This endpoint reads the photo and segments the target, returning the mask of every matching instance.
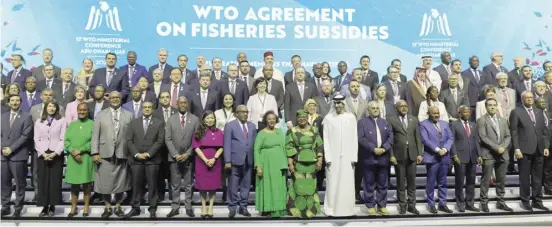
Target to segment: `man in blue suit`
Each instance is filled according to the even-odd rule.
[[[21,99],[21,103],[20,107],[21,111],[26,112],[24,113],[29,113],[30,110],[32,106],[36,105],[41,103],[41,92],[37,91],[36,88],[36,79],[33,77],[28,77],[25,81],[25,90],[20,93]]]
[[[234,95],[235,99],[234,101],[236,105],[246,105],[248,101],[249,97],[249,91],[246,83],[242,80],[237,79],[238,75],[238,68],[236,64],[230,63],[227,68],[228,73],[226,78],[219,81],[214,89],[218,91],[220,103],[222,102],[224,95],[230,93]]]
[[[386,208],[388,184],[389,167],[391,147],[393,143],[393,132],[391,127],[387,120],[380,118],[380,111],[379,104],[375,101],[368,102],[368,109],[369,115],[358,122],[357,127],[358,136],[360,147],[360,152],[364,152],[364,202],[368,209],[368,215],[374,215],[378,214],[385,215],[389,214]],[[374,189],[377,189],[377,196],[374,195]],[[376,213],[376,203],[378,208]]]
[[[138,118],[142,116],[142,109],[141,92],[140,88],[134,86],[131,90],[131,94],[132,100],[122,105],[122,108],[132,113],[133,119],[134,119]]]
[[[177,107],[177,102],[178,98],[184,96],[188,97],[187,96],[190,90],[190,87],[186,84],[181,82],[182,74],[182,72],[180,68],[174,68],[171,70],[170,79],[171,82],[161,84],[160,91],[161,92],[169,92],[170,95],[171,93],[171,106],[175,108]]]
[[[148,78],[148,83],[153,83],[153,77],[149,77],[148,72],[144,66],[136,63],[137,59],[137,53],[134,51],[128,51],[127,56],[127,58],[128,64],[120,67],[119,69],[122,74],[124,75],[126,74],[129,80],[129,86],[132,87],[136,86],[140,77],[144,77]]]
[[[476,170],[476,165],[482,163],[480,147],[478,132],[476,125],[472,122],[470,122],[471,114],[470,106],[463,105],[458,108],[460,119],[457,120],[451,123],[451,129],[454,139],[454,145],[451,152],[454,160],[455,178],[455,189],[456,201],[459,212],[465,212],[466,209],[475,212],[479,212],[480,210],[474,206]]]
[[[448,123],[440,120],[440,116],[439,109],[432,105],[428,110],[429,119],[425,120],[420,123],[420,131],[422,138],[422,142],[424,146],[423,160],[426,165],[427,176],[426,193],[427,201],[429,208],[429,212],[434,214],[438,212],[435,207],[434,192],[435,184],[437,181],[439,202],[438,210],[447,213],[453,213],[446,205],[447,193],[447,175],[449,167],[451,161],[450,152],[452,148],[453,140],[453,136]]]
[[[338,67],[339,75],[334,78],[335,83],[334,84],[334,90],[336,91],[340,91],[342,86],[349,83],[349,82],[352,78],[352,74],[348,73],[347,72],[348,66],[347,68],[347,63],[343,61],[341,61],[338,63]]]
[[[155,69],[159,69],[161,70],[163,75],[163,80],[161,80],[165,83],[169,83],[170,81],[170,74],[173,67],[167,63],[168,52],[167,50],[162,48],[158,52],[158,63],[154,65],[150,66],[149,71],[148,69],[149,74],[148,78],[151,78],[153,82],[153,73]]]
[[[248,108],[244,105],[239,105],[236,109],[237,119],[226,124],[224,131],[224,151],[225,169],[230,170],[229,184],[228,188],[229,214],[229,218],[234,218],[236,214],[236,209],[239,207],[238,213],[248,217],[252,215],[247,210],[248,199],[250,190],[253,162],[253,149],[256,133],[256,126],[251,122],[247,121],[248,117]]]
[[[22,55],[18,54],[13,54],[11,63],[14,69],[12,71],[8,72],[7,78],[7,82],[10,83],[15,83],[19,84],[20,87],[23,87],[27,77],[32,77],[32,72],[22,67],[24,62],[25,64],[25,60]]]
[[[94,72],[93,77],[90,82],[89,89],[91,97],[94,95],[95,87],[100,84],[105,86],[106,90],[106,93],[110,93],[113,91],[118,91],[121,95],[122,100],[126,100],[129,93],[130,88],[128,83],[129,81],[128,76],[125,74],[120,72],[120,70],[116,68],[117,56],[113,53],[106,53],[106,67],[97,69]]]

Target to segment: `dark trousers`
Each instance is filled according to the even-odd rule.
[[[157,180],[157,188],[158,198],[163,197],[164,199],[165,192],[169,191],[169,199],[173,198],[172,197],[171,181],[170,180],[171,176],[170,171],[170,164],[165,158],[159,166],[159,168]],[[168,186],[168,191],[167,189]]]
[[[522,203],[529,204],[530,199],[534,203],[542,203],[542,184],[543,162],[543,155],[537,151],[532,154],[523,154],[523,158],[519,161],[518,159],[519,171],[520,195]]]
[[[435,206],[434,193],[434,188],[437,183],[438,189],[439,206],[445,206],[447,197],[447,176],[449,165],[438,162],[439,163],[427,163],[426,166],[427,175],[426,194],[427,202],[430,207]]]
[[[467,163],[458,164],[454,164],[455,172],[455,194],[456,202],[459,207],[465,207],[466,204],[473,206],[474,205],[475,191],[476,169],[476,163],[472,163],[471,161]]]
[[[229,176],[228,195],[228,203],[229,210],[235,210],[239,206],[240,209],[246,209],[248,204],[249,192],[250,194],[251,180],[252,168],[251,164],[244,163],[244,165],[232,165],[231,171]]]
[[[364,200],[366,207],[371,208],[375,208],[376,204],[380,208],[386,207],[387,200],[388,180],[389,170],[389,166],[373,165],[366,165],[364,168]],[[374,197],[374,191],[376,191],[376,195]]]
[[[398,161],[398,165],[395,166],[395,173],[397,180],[397,197],[399,205],[403,207],[407,205],[410,207],[415,207],[416,203],[416,187],[415,182],[417,167],[416,161],[406,160]]]
[[[1,199],[2,209],[8,209],[11,197],[12,191],[12,178],[15,182],[16,187],[15,192],[14,210],[22,210],[24,204],[26,183],[26,178],[28,170],[27,167],[27,161],[1,161]]]
[[[505,183],[507,170],[509,163],[508,161],[499,161],[497,162],[494,158],[489,160],[484,160],[483,165],[483,174],[482,179],[480,185],[480,200],[481,204],[487,204],[489,199],[488,194],[490,183],[491,178],[494,170],[495,176],[495,186],[497,197],[497,203],[504,203],[505,187]]]
[[[30,183],[34,190],[35,195],[34,193],[35,200],[38,199],[38,194],[39,189],[38,185],[37,158],[37,152],[33,150],[31,153],[31,174],[32,174]]]
[[[54,160],[47,161],[40,157],[37,160],[38,183],[39,193],[37,197],[37,205],[40,206],[59,205],[62,201],[62,192],[61,190],[63,178],[63,171],[64,157],[59,155],[52,159]]]
[[[150,205],[148,210],[153,211],[157,210],[158,198],[157,183],[159,172],[159,165],[155,164],[148,165],[140,164],[135,165],[130,165],[132,176],[132,184],[133,190],[131,206],[135,209],[140,209],[140,205],[142,198],[144,194],[144,187],[147,183],[148,201]]]
[[[548,157],[544,157],[543,183],[544,187],[544,192],[546,192],[548,194],[552,194],[552,157],[550,156]]]

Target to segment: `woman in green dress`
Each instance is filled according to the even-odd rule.
[[[287,141],[286,147],[290,172],[292,176],[288,186],[288,196],[287,207],[290,215],[301,218],[310,218],[321,212],[320,203],[317,186],[317,172],[321,170],[322,166],[323,152],[323,143],[317,128],[308,124],[308,112],[304,110],[298,110],[296,114],[297,116],[297,126],[294,127],[287,131],[286,141]]]
[[[262,216],[267,216],[278,217],[286,215],[286,201],[287,197],[286,186],[286,179],[287,167],[286,153],[284,145],[285,141],[284,133],[275,127],[278,122],[278,118],[274,111],[269,111],[264,114],[262,123],[268,127],[259,132],[256,137],[254,147],[254,164],[257,174],[256,179],[255,192],[255,206]]]
[[[65,181],[69,184],[71,184],[71,201],[72,207],[68,217],[72,217],[78,214],[77,205],[78,196],[80,189],[81,184],[84,192],[84,205],[83,216],[85,217],[89,215],[90,196],[92,188],[91,184],[94,180],[94,166],[92,158],[90,155],[91,147],[90,143],[91,141],[94,122],[88,118],[88,105],[85,103],[81,103],[77,106],[78,120],[74,121],[70,123],[65,135],[64,145],[67,156],[67,163],[65,177]]]

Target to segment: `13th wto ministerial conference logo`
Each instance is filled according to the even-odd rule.
[[[119,17],[119,12],[117,7],[110,8],[110,7],[106,1],[99,1],[99,7],[91,6],[89,14],[88,21],[86,25],[85,30],[89,31],[94,30],[101,27],[103,24],[114,31],[122,32],[122,29]]]
[[[449,24],[449,20],[446,13],[441,12],[437,9],[430,9],[429,12],[424,13],[421,17],[420,27],[420,31],[417,37],[421,37],[421,40],[416,40],[412,42],[412,46],[419,56],[431,56],[435,58],[438,58],[442,52],[449,52],[455,58],[454,49],[459,46],[458,41],[452,39],[452,33]]]
[[[110,4],[105,0],[101,0],[89,6],[83,11],[89,12],[87,18],[83,16],[83,21],[87,20],[84,29],[85,33],[76,37],[76,41],[79,46],[81,57],[91,58],[96,66],[99,67],[105,66],[105,55],[108,53],[114,53],[118,55],[123,55],[127,52],[125,45],[130,44],[130,39],[124,35],[118,8]]]

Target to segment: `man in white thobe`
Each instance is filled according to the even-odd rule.
[[[324,211],[327,216],[351,216],[355,215],[355,198],[354,177],[354,167],[357,160],[358,145],[357,124],[356,117],[351,113],[346,112],[345,103],[345,97],[341,95],[337,95],[333,97],[334,102],[334,106],[330,112],[324,119],[323,123],[324,147],[326,166],[326,171],[327,183],[324,207]]]

